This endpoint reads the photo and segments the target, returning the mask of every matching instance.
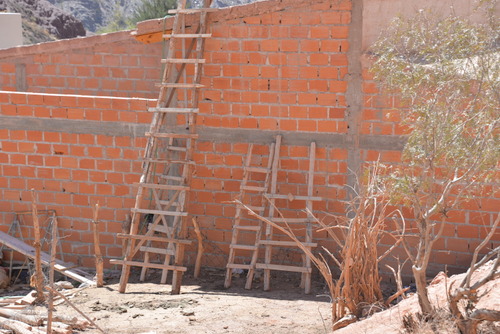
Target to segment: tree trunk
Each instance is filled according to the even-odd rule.
[[[419,304],[423,315],[426,316],[430,315],[433,311],[433,309],[428,296],[426,277],[426,274],[424,269],[420,267],[420,268],[413,265],[412,268],[415,280],[417,292]]]

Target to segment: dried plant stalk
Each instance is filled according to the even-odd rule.
[[[320,227],[319,231],[326,231],[328,235],[340,249],[339,255],[335,256],[332,251],[322,248],[339,267],[341,274],[338,279],[334,281],[327,259],[321,254],[315,254],[300,241],[286,222],[281,225],[255,213],[252,209],[239,201],[234,201],[247,210],[249,214],[277,229],[289,236],[305,254],[309,256],[324,278],[329,290],[332,301],[332,320],[334,324],[340,319],[349,314],[359,317],[362,313],[363,307],[367,305],[382,304],[382,295],[378,265],[380,261],[395,247],[399,244],[400,240],[395,237],[394,245],[382,255],[378,254],[377,246],[384,231],[385,223],[391,214],[388,209],[389,203],[386,199],[386,192],[378,187],[377,178],[379,165],[375,164],[370,170],[369,174],[357,197],[349,203],[352,211],[352,218],[335,216],[336,226],[330,226],[316,218],[316,222]],[[342,237],[337,236],[336,231],[341,231]]]

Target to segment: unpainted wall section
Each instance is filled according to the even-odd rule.
[[[393,107],[400,107],[398,99],[380,93],[365,67],[362,75],[359,53],[350,53],[354,34],[360,34],[360,7],[353,8],[349,1],[321,1],[315,2],[282,0],[283,8],[261,14],[211,22],[213,37],[207,41],[203,81],[206,87],[202,92],[198,122],[199,137],[194,158],[196,164],[188,209],[198,221],[206,238],[204,265],[223,267],[227,257],[235,208],[231,201],[237,196],[243,173],[242,166],[249,143],[256,143],[257,157],[265,164],[269,145],[277,134],[283,135],[278,187],[281,194],[305,194],[310,142],[316,142],[315,195],[324,197],[324,201],[317,203],[314,210],[321,218],[324,212],[344,215],[350,171],[379,158],[386,163],[399,163],[405,132]],[[120,242],[115,236],[133,204],[135,191],[132,184],[139,179],[140,165],[138,160],[145,143],[143,136],[151,117],[145,110],[155,102],[148,100],[101,97],[57,96],[2,92],[0,121],[2,174],[0,181],[3,196],[0,203],[4,227],[11,221],[12,211],[29,209],[29,189],[33,187],[40,189],[42,206],[56,209],[65,229],[74,235],[66,241],[65,249],[74,259],[83,258],[84,265],[91,266],[89,223],[92,203],[98,199],[103,210],[106,256],[120,256]],[[500,204],[499,194],[487,193],[464,205],[463,210],[450,213],[443,239],[437,242],[432,269],[456,271],[468,264],[471,249],[481,241]],[[118,82],[141,82],[130,75],[145,58],[152,62],[146,68],[150,96],[156,97],[153,86],[159,77],[162,44],[140,45],[120,37],[116,43],[122,47],[91,45],[79,49],[88,61],[72,62],[72,52],[56,61],[60,68],[80,68],[94,75],[97,68],[121,68],[123,75],[113,79],[117,85],[108,90],[93,89],[90,94],[120,96]],[[45,62],[53,62],[51,52],[42,44],[40,51],[4,58],[2,68],[10,69],[11,74],[1,78],[14,90],[16,82],[12,79],[18,59],[45,57]],[[284,263],[300,260],[300,253],[278,248],[275,260]],[[305,203],[298,201],[283,201],[278,204],[289,214],[300,215]],[[106,50],[114,61],[90,62],[93,52]],[[315,232],[315,239],[329,248],[326,232]],[[88,92],[82,83],[68,86],[71,92]],[[50,82],[42,82],[36,91],[51,92]],[[195,253],[193,248],[187,253],[189,263],[193,262]],[[393,240],[384,238],[381,247],[387,247]],[[124,96],[136,96],[136,91],[125,90]],[[43,75],[45,66],[33,66]],[[61,49],[57,51],[54,59],[65,53]],[[136,59],[128,64],[123,59]],[[496,235],[492,246],[500,240]]]
[[[129,31],[120,32],[90,37],[44,43],[30,46],[24,46],[0,51],[0,68],[2,72],[0,79],[0,90],[36,92],[41,93],[91,95],[102,96],[156,98],[158,90],[155,85],[160,78],[161,73],[159,68],[162,50],[158,45],[143,45],[132,38]]]

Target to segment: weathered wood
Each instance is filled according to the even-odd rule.
[[[19,240],[9,235],[4,232],[0,231],[0,243],[4,244],[8,247],[32,259],[36,258],[35,257],[35,251],[34,247],[30,246]],[[55,270],[62,273],[64,275],[82,283],[92,285],[96,284],[92,280],[82,276],[68,269],[73,266],[56,259],[56,263],[54,267]],[[45,265],[49,265],[50,261],[50,256],[44,252],[40,252],[41,263]]]
[[[164,269],[178,271],[184,272],[188,270],[186,267],[171,265],[165,264],[153,263],[134,261],[128,261],[113,259],[111,259],[109,263],[131,266],[143,267],[159,269]]]
[[[155,236],[137,235],[131,235],[118,233],[116,237],[121,238],[131,239],[146,240],[173,243],[185,244],[189,245],[193,242],[190,240],[186,240],[167,238],[159,237]]]
[[[34,237],[34,242],[35,254],[34,258],[35,264],[35,271],[34,276],[31,280],[30,285],[34,286],[37,290],[36,303],[40,303],[44,302],[45,298],[43,291],[43,284],[44,279],[42,270],[41,255],[40,229],[38,217],[37,204],[37,199],[36,194],[34,189],[31,189],[32,201],[32,213],[33,217]]]
[[[63,298],[65,302],[81,315],[95,327],[100,331],[105,334],[106,334],[104,330],[103,330],[93,321],[66,298],[66,296],[58,291],[50,287],[46,287],[46,288],[51,290],[56,294]]]
[[[82,319],[81,318],[62,315],[55,315],[52,319],[56,322],[63,323],[69,326],[74,329],[84,330],[84,329],[88,328],[91,324],[88,320]]]
[[[293,272],[310,273],[312,270],[312,268],[300,267],[295,266],[279,265],[275,264],[257,263],[255,267],[259,269],[270,270],[286,271]]]
[[[153,214],[157,215],[174,216],[187,216],[187,212],[171,211],[158,210],[148,209],[144,209],[134,208],[130,210],[132,211],[130,212],[137,213]]]
[[[197,257],[196,258],[194,273],[194,278],[198,278],[200,273],[201,267],[201,261],[203,254],[204,250],[203,243],[203,238],[198,224],[195,218],[192,218],[192,222],[194,226],[195,233],[197,237],[198,243]]]
[[[165,34],[164,33],[163,38],[168,39],[175,37],[176,38],[184,38],[188,39],[193,38],[209,38],[213,35],[208,33],[206,34]]]
[[[24,314],[18,311],[12,310],[10,309],[0,308],[0,316],[14,320],[21,321],[29,325],[37,326],[41,326],[43,323],[43,319],[34,315]]]
[[[285,241],[267,240],[262,240],[259,242],[263,245],[269,245],[285,247],[295,247],[297,246],[296,242],[292,241]],[[303,242],[302,244],[307,247],[317,247],[317,243],[307,242]]]
[[[97,287],[101,287],[104,285],[103,276],[103,260],[100,247],[100,240],[98,228],[99,221],[98,220],[99,205],[97,202],[93,208],[93,219],[92,223],[93,227],[94,245],[94,249],[96,265],[96,283]]]
[[[56,250],[58,242],[57,233],[57,221],[54,214],[53,219],[52,230],[51,251],[50,255],[51,257],[50,262],[49,281],[49,285],[54,289],[54,272],[55,260]],[[54,294],[50,289],[49,293],[48,308],[47,331],[48,334],[52,334],[52,321],[54,309]]]
[[[33,334],[33,327],[20,321],[13,320],[0,317],[0,327],[4,329],[12,330],[15,334]]]

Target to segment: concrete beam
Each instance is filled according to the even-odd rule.
[[[0,129],[17,130],[28,130],[98,135],[113,136],[143,137],[145,132],[149,131],[149,124],[141,124],[110,122],[89,121],[9,116],[0,116]],[[275,136],[279,134],[283,136],[283,145],[309,146],[313,140],[319,147],[332,147],[349,149],[350,145],[347,134],[340,134],[268,131],[263,131],[248,129],[231,129],[200,127],[198,131],[200,141],[207,141],[223,143],[229,142],[267,144],[273,141]],[[382,150],[402,150],[406,139],[401,136],[369,135],[360,135],[359,149]],[[188,132],[182,128],[171,128],[167,130],[179,133]]]

